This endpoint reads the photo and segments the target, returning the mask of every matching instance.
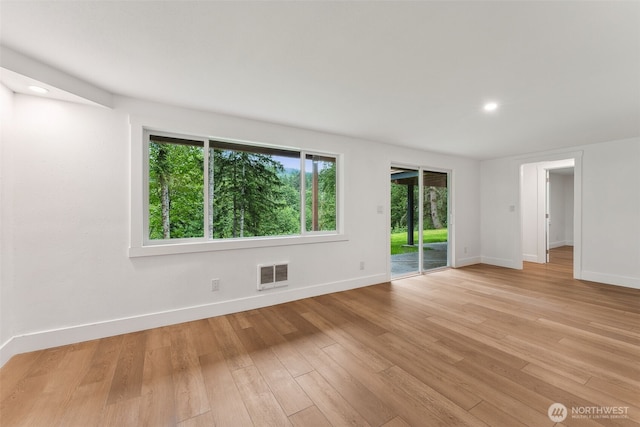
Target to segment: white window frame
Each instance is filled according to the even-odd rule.
[[[346,241],[349,237],[344,233],[343,158],[342,154],[244,141],[212,136],[201,136],[213,134],[199,129],[195,132],[178,132],[162,130],[169,128],[180,129],[179,127],[167,125],[166,121],[160,126],[153,120],[139,118],[131,116],[130,120],[131,128],[131,187],[130,238],[129,257],[137,257],[228,250]],[[211,240],[209,227],[206,222],[209,207],[205,196],[204,210],[205,226],[204,237],[179,239],[149,240],[149,190],[148,186],[149,168],[149,133],[176,138],[203,141],[205,165],[208,157],[208,145],[210,140],[272,148],[284,149],[300,152],[301,171],[307,154],[336,158],[336,230],[328,231],[306,231],[305,177],[301,172],[301,188],[300,201],[301,205],[300,234],[291,235],[250,237],[221,239]],[[204,171],[206,181],[209,170],[205,166]]]

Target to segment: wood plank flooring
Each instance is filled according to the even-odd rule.
[[[571,248],[553,249],[550,265],[526,264],[524,271],[481,265],[443,271],[341,293],[312,298],[276,306],[15,356],[0,371],[0,426],[80,426],[389,426],[640,426],[640,291],[571,279]],[[625,408],[625,418],[572,418],[571,408],[612,407]],[[565,404],[570,414],[562,423],[554,424],[546,413],[553,402]]]

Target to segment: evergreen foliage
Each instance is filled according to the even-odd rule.
[[[213,162],[214,179],[212,238],[230,238],[298,234],[300,225],[299,206],[291,180],[287,179],[283,165],[267,155],[237,151],[216,149],[210,158]]]
[[[277,156],[238,150],[210,148],[209,154],[207,199],[210,200],[208,225],[212,239],[217,239],[300,234],[301,219],[301,174],[299,168],[285,168]],[[205,211],[204,154],[202,145],[188,143],[157,142],[151,141],[149,145],[149,236],[150,240],[204,237]],[[318,173],[318,208],[319,230],[328,231],[336,229],[336,162],[322,161]],[[305,173],[307,230],[310,230],[312,189],[311,188],[312,174]]]
[[[204,237],[203,225],[204,223],[203,210],[204,201],[203,194],[203,148],[197,146],[160,143],[149,143],[149,227],[150,239]],[[165,192],[165,203],[169,205],[163,209],[163,188]],[[163,225],[169,224],[168,230]],[[163,222],[163,211],[165,216]]]

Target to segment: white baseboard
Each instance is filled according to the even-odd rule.
[[[556,248],[564,246],[572,246],[573,244],[574,243],[565,240],[565,241],[550,242],[549,247],[552,248]]]
[[[281,288],[248,297],[154,313],[149,313],[136,316],[49,330],[35,332],[12,337],[0,346],[0,368],[14,355],[49,348],[139,331],[217,316],[270,306],[301,299],[368,286],[387,281],[387,274],[378,274],[347,280],[293,289]]]
[[[13,336],[6,341],[0,345],[0,367],[2,367],[13,355],[18,354],[17,352],[13,352]]]
[[[581,280],[585,280],[607,284],[620,286],[637,289],[640,289],[640,278],[635,277],[623,276],[614,275],[588,271],[581,271]]]
[[[467,266],[481,263],[481,257],[477,256],[474,257],[462,258],[456,260],[456,263],[455,268],[458,268]]]
[[[497,266],[515,269],[522,269],[522,264],[511,259],[504,259],[498,258],[481,256],[481,263]]]
[[[529,254],[523,254],[523,261],[538,263],[538,257],[537,255]]]

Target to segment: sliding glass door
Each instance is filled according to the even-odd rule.
[[[422,259],[423,261],[422,269],[425,271],[449,266],[448,256],[449,236],[448,230],[449,204],[448,173],[427,170],[423,170],[423,210],[422,233],[423,241],[421,247],[423,251]]]
[[[447,172],[432,171],[419,168],[393,167],[390,170],[391,191],[390,198],[390,243],[391,277],[395,278],[417,274],[432,269],[449,266],[448,245],[449,192],[448,187],[449,177]]]
[[[418,230],[420,221],[419,212],[420,193],[419,170],[392,167],[390,172],[391,188],[391,202],[390,206],[391,232],[391,277],[398,277],[415,274],[421,271],[420,263],[419,236]]]

